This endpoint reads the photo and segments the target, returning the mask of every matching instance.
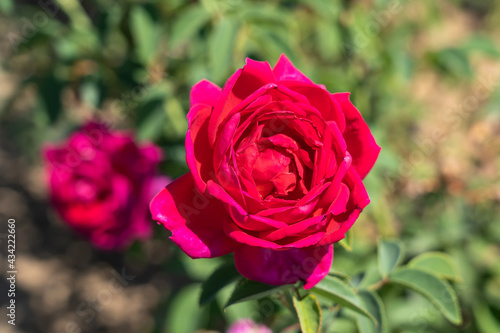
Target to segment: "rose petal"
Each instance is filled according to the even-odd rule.
[[[289,224],[297,222],[307,217],[314,209],[319,200],[322,196],[323,192],[330,186],[330,183],[324,184],[320,183],[320,184],[316,186],[303,197],[292,207],[283,206],[260,211],[257,215],[267,217],[288,223]]]
[[[224,117],[223,113],[225,112],[226,114],[233,108],[241,102],[241,99],[235,98],[231,92],[231,90],[237,80],[241,75],[243,69],[239,69],[227,80],[221,92],[217,102],[213,109],[212,115],[211,115],[209,123],[209,132],[208,137],[210,145],[213,146],[216,140],[217,133],[219,124]]]
[[[242,215],[235,209],[233,207],[229,207],[229,211],[231,216],[233,220],[242,230],[251,231],[263,231],[271,229],[277,229],[282,228],[287,226],[287,224],[283,222],[255,215]]]
[[[221,130],[216,140],[214,147],[214,170],[218,171],[224,161],[227,162],[227,158],[228,150],[232,148],[234,135],[237,129],[240,122],[240,115],[241,114],[237,113],[230,118],[225,124]]]
[[[305,282],[304,289],[310,289],[315,285],[324,277],[328,274],[333,260],[333,245],[323,247],[312,247],[297,249],[291,249],[283,251],[275,251],[258,247],[246,246],[242,246],[235,251],[234,257],[237,270],[246,278],[268,284],[275,285],[291,284],[300,280]]]
[[[366,176],[373,166],[378,157],[381,148],[376,144],[375,140],[368,127],[361,115],[354,105],[350,102],[349,97],[350,93],[338,93],[331,95],[337,100],[345,115],[346,119],[346,127],[343,134],[347,144],[347,149],[350,153],[353,159],[352,164],[362,179]]]
[[[345,233],[350,229],[358,217],[361,211],[368,205],[370,201],[361,179],[355,170],[349,168],[343,181],[348,187],[350,193],[345,212],[338,215],[334,215],[334,219],[329,224],[326,229],[326,235],[319,243],[319,245],[325,245],[334,243],[339,241],[345,237]],[[342,199],[339,203],[340,208],[343,204]]]
[[[352,211],[348,214],[347,212],[335,217],[335,219],[341,220],[341,223],[333,221],[330,224],[327,228],[327,231],[322,240],[317,244],[322,246],[332,244],[337,242],[345,238],[345,233],[350,229],[361,213],[362,209],[357,208]]]
[[[207,80],[201,80],[192,87],[190,94],[190,106],[192,107],[195,105],[200,103],[209,105],[213,107],[216,103],[222,89],[215,84]]]
[[[346,120],[341,108],[341,107],[326,89],[314,84],[308,84],[297,81],[287,81],[282,83],[294,91],[304,95],[309,101],[309,103],[321,113],[326,121],[335,121],[342,132],[346,125]]]
[[[214,177],[213,166],[213,150],[208,141],[208,127],[209,119],[212,109],[211,107],[202,104],[198,104],[192,108],[190,112],[196,110],[195,115],[192,119],[186,137],[185,145],[186,151],[186,161],[193,177],[196,188],[200,193],[205,193],[206,182]]]
[[[224,230],[226,234],[239,243],[248,245],[277,250],[289,248],[300,248],[309,247],[318,244],[324,237],[326,233],[325,231],[321,231],[315,232],[307,236],[295,237],[297,236],[287,237],[286,239],[282,239],[278,242],[270,241],[264,238],[263,239],[263,234],[258,234],[253,230],[247,230],[240,227],[240,223],[236,224],[232,222],[224,224]],[[247,221],[258,222],[257,219],[267,223],[270,225],[272,220],[262,217],[252,216],[252,219],[248,218]],[[234,220],[243,218],[240,216],[235,216],[232,214]],[[279,223],[279,221],[273,221],[274,224]]]
[[[229,195],[225,189],[218,184],[211,180],[207,183],[207,193],[212,196],[231,207],[231,206],[238,211],[238,213],[244,216],[249,214],[245,211],[245,210],[234,198]]]
[[[318,152],[318,168],[316,169],[317,173],[313,174],[313,183],[314,183],[323,178],[329,179],[334,175],[338,168],[339,162],[340,164],[346,154],[346,144],[344,139],[335,122],[328,122],[324,132],[323,146]]]
[[[307,83],[313,83],[307,76],[300,72],[283,53],[280,57],[273,70],[275,76],[277,81],[288,80],[301,81]]]
[[[246,63],[242,70],[241,76],[237,80],[232,88],[232,92],[236,98],[242,100],[261,87],[267,83],[271,83],[275,82],[275,78],[270,65],[266,62],[257,61],[247,58]]]
[[[211,146],[215,143],[219,128],[232,109],[242,102],[247,97],[266,84],[271,83],[275,81],[274,75],[268,63],[247,59],[244,67],[236,72],[226,83],[216,104],[210,121],[209,130],[209,139]]]
[[[299,222],[287,226],[271,232],[265,232],[259,235],[261,237],[267,240],[271,241],[275,241],[280,240],[286,237],[294,236],[303,231],[314,225],[320,224],[327,219],[324,215],[317,215],[319,216],[314,216],[303,220]]]
[[[340,189],[338,192],[338,194],[328,209],[328,212],[330,212],[335,215],[338,215],[345,212],[346,210],[346,206],[348,202],[350,194],[349,188],[345,184],[341,183],[340,185]]]
[[[193,178],[189,172],[175,180],[159,193],[155,197],[151,202],[150,207],[153,219],[161,223],[172,232],[171,239],[187,254],[193,258],[207,258],[221,256],[232,252],[237,247],[236,243],[224,234],[222,224],[228,221],[230,217],[224,207],[218,200],[204,196],[195,189]]]
[[[255,236],[250,235],[247,230],[244,230],[232,221],[224,224],[224,231],[227,235],[240,244],[244,244],[252,246],[256,246],[271,249],[277,250],[283,247],[273,242],[262,239]]]

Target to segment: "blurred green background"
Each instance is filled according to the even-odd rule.
[[[204,77],[222,86],[231,73],[243,65],[246,57],[268,61],[273,65],[284,52],[301,71],[332,92],[348,91],[382,147],[380,158],[365,182],[372,201],[353,228],[353,252],[336,246],[334,269],[356,277],[376,261],[376,241],[380,238],[399,238],[406,246],[406,261],[425,251],[445,251],[453,257],[463,278],[456,283],[464,317],[462,327],[452,327],[423,297],[388,286],[380,291],[389,314],[390,332],[500,332],[500,2],[484,0],[388,0],[330,1],[314,0],[276,1],[213,0],[193,1],[167,0],[22,1],[0,0],[0,210],[3,220],[14,215],[19,222],[18,237],[19,292],[18,325],[13,327],[1,319],[1,332],[192,332],[206,328],[223,332],[234,319],[245,316],[279,326],[285,316],[273,299],[267,304],[245,303],[223,312],[216,301],[201,309],[196,305],[199,285],[224,259],[191,261],[167,240],[168,234],[158,226],[156,238],[144,244],[136,244],[125,254],[105,254],[92,249],[61,224],[48,207],[39,149],[44,142],[61,140],[88,118],[95,115],[116,129],[135,128],[139,139],[154,141],[164,149],[166,157],[161,170],[174,178],[186,172],[184,144],[190,87]],[[124,270],[133,276],[119,293],[99,293]],[[353,322],[343,317],[335,321],[329,332],[357,332]]]

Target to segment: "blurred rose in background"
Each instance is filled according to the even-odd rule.
[[[52,205],[65,222],[80,234],[87,238],[95,246],[104,250],[120,250],[126,248],[134,239],[143,240],[148,239],[152,234],[152,222],[148,207],[153,195],[169,182],[169,178],[157,175],[157,167],[161,157],[161,150],[151,143],[139,145],[135,142],[132,134],[124,132],[111,132],[103,125],[93,121],[88,123],[75,133],[65,142],[59,146],[47,145],[43,152],[46,163],[46,169]]]

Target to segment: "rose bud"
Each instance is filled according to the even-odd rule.
[[[168,178],[157,174],[157,167],[161,157],[161,150],[153,144],[138,145],[131,134],[123,132],[111,132],[103,125],[91,121],[74,134],[65,142],[58,146],[48,145],[44,147],[44,153],[51,202],[56,211],[65,222],[81,235],[88,239],[95,246],[104,250],[122,250],[131,244],[134,239],[143,240],[148,239],[152,234],[152,220],[148,208],[149,202],[157,191],[169,183]]]
[[[209,81],[201,81],[191,89],[191,109],[188,114],[189,129],[186,138],[186,157],[190,172],[173,181],[154,198],[151,204],[152,217],[172,232],[171,239],[186,253],[193,258],[217,257],[233,252],[237,270],[249,279],[273,285],[288,284],[303,280],[305,289],[313,288],[329,271],[333,258],[333,244],[343,239],[369,200],[362,180],[374,165],[380,150],[362,116],[350,101],[348,93],[329,93],[324,86],[316,84],[295,68],[285,56],[281,56],[273,70],[267,62],[259,62],[247,59],[246,65],[231,76],[222,89]]]

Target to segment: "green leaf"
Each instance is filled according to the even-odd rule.
[[[360,333],[383,333],[387,332],[386,322],[387,322],[384,304],[380,298],[377,293],[371,291],[365,290],[360,290],[359,294],[363,301],[370,314],[376,319],[379,324],[374,326],[374,323],[363,316],[358,315],[357,319],[357,323],[358,327]]]
[[[325,298],[365,316],[372,320],[376,324],[378,324],[376,319],[370,314],[364,305],[360,297],[353,288],[338,278],[330,276],[327,276],[318,283],[315,287],[311,289],[311,292],[321,297]]]
[[[232,263],[220,266],[202,285],[202,291],[199,302],[200,305],[204,305],[214,299],[217,293],[226,286],[241,276]]]
[[[341,317],[336,317],[330,322],[332,323],[324,324],[324,327],[325,333],[357,333],[358,331],[355,322],[354,322],[350,319],[345,318]]]
[[[480,332],[483,333],[500,332],[500,320],[496,319],[487,305],[483,302],[476,302],[473,307],[473,312],[475,319]]]
[[[274,286],[246,279],[242,279],[236,286],[229,299],[226,303],[225,308],[233,304],[250,300],[259,299],[270,295],[274,293],[291,287],[291,285]]]
[[[471,78],[473,74],[473,70],[470,63],[468,56],[465,50],[454,48],[448,48],[429,54],[431,62],[439,69],[445,73],[455,77],[462,77]]]
[[[456,294],[448,283],[429,273],[417,269],[404,267],[396,270],[389,276],[391,283],[397,284],[413,290],[421,294],[430,300],[442,313],[450,322],[457,325],[461,323],[462,319]]]
[[[54,43],[54,48],[57,53],[57,55],[61,58],[66,61],[70,61],[70,60],[78,57],[80,52],[78,44],[70,37],[73,35],[69,35],[69,37],[57,39]]]
[[[65,86],[65,82],[62,81],[54,75],[50,75],[46,77],[42,77],[37,80],[37,83],[41,100],[42,101],[49,120],[52,124],[56,122],[63,111],[62,103],[61,99],[62,91]]]
[[[221,312],[226,320],[226,322],[231,323],[239,319],[247,318],[249,317],[248,313],[258,312],[259,310],[258,300],[249,300],[251,301],[242,302],[234,304],[226,308]],[[236,280],[229,285],[218,292],[216,296],[216,302],[218,308],[223,308],[230,296],[236,284]]]
[[[328,21],[329,20],[333,20],[339,13],[341,5],[339,2],[333,2],[321,0],[301,0],[305,5],[309,7],[319,16],[324,18]]]
[[[388,276],[391,272],[398,264],[401,259],[402,255],[402,251],[401,247],[399,243],[394,241],[384,241],[384,240],[379,243],[378,248],[378,261],[379,271],[382,277]]]
[[[139,6],[136,6],[131,9],[130,18],[130,27],[133,38],[138,59],[144,64],[148,64],[155,55],[155,53],[158,42],[159,33],[155,23],[145,9]]]
[[[496,58],[500,58],[500,50],[492,39],[488,37],[484,36],[474,36],[468,40],[463,44],[462,49],[466,51],[466,52],[477,51],[492,57]]]
[[[190,41],[199,31],[202,27],[208,23],[211,17],[209,12],[203,6],[195,5],[181,12],[173,23],[172,32],[170,37],[170,41],[169,45],[171,49],[175,49],[184,43]]]
[[[328,274],[332,276],[336,277],[344,281],[349,283],[351,280],[351,276],[343,272],[337,270],[337,268],[332,265]]]
[[[382,276],[381,278],[379,271],[378,266],[375,262],[373,262],[364,270],[364,274],[361,281],[360,282],[356,287],[360,289],[363,289],[368,287],[382,280]]]
[[[164,332],[191,333],[198,329],[204,312],[197,304],[200,290],[199,285],[191,285],[184,288],[177,294],[168,308],[167,319],[165,325]],[[189,321],[185,319],[189,317]]]
[[[186,114],[179,99],[172,97],[165,100],[164,109],[167,116],[167,122],[163,123],[165,131],[164,132],[165,136],[170,139],[179,139],[184,137],[186,132],[188,128],[188,122],[187,124]]]
[[[321,56],[325,59],[330,59],[339,56],[341,49],[340,45],[342,44],[342,37],[339,30],[337,25],[333,24],[328,20],[321,20],[316,23],[315,30],[318,50]]]
[[[316,333],[320,332],[322,318],[322,314],[320,305],[316,296],[309,294],[299,300],[294,294],[293,300],[293,304],[299,319],[300,326],[303,333]]]
[[[247,5],[244,10],[242,14],[242,18],[246,23],[253,24],[268,28],[274,27],[274,29],[286,29],[287,25],[288,25],[291,17],[281,10],[278,10],[274,7],[261,4],[254,4],[252,5]]]
[[[141,120],[141,121],[137,126],[137,135],[139,140],[154,140],[158,138],[162,133],[165,121],[167,117],[163,109],[160,104],[160,106],[154,106],[149,113],[148,116]]]
[[[425,271],[432,274],[436,275],[437,277],[457,281],[462,281],[456,265],[452,258],[448,254],[440,252],[429,252],[418,256],[413,259],[408,263],[408,267],[409,267]]]
[[[233,53],[236,35],[238,28],[238,24],[233,20],[224,17],[214,28],[210,39],[209,48],[209,56],[212,72],[213,81],[223,81],[231,68],[233,61]]]
[[[189,278],[193,280],[203,281],[209,278],[210,275],[223,263],[222,258],[201,258],[194,260],[182,251],[179,255],[179,258],[183,264],[185,270]]]
[[[259,51],[263,52],[264,56],[270,59],[278,59],[281,54],[286,54],[297,65],[296,57],[297,51],[292,45],[292,37],[287,34],[279,33],[279,30],[275,29],[266,29],[259,25],[254,25],[252,30],[254,31],[250,37],[253,43],[257,43]]]
[[[353,248],[353,242],[352,229],[351,229],[347,231],[345,235],[345,236],[346,237],[338,242],[346,251],[351,252]]]
[[[0,12],[4,13],[5,14],[11,14],[14,8],[14,4],[12,0],[4,0],[0,2]]]
[[[100,93],[98,83],[93,80],[86,80],[81,84],[80,89],[80,93],[82,101],[87,105],[91,107],[96,109],[99,107],[100,99]]]

